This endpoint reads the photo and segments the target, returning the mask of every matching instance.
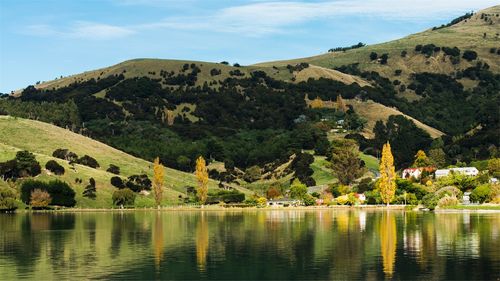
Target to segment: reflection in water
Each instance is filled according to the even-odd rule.
[[[164,246],[163,227],[163,223],[162,219],[161,214],[160,212],[157,212],[155,216],[155,220],[153,234],[154,261],[156,270],[159,271],[161,262],[163,257]]]
[[[205,213],[206,212],[201,212],[201,216],[198,222],[196,229],[196,248],[197,264],[200,271],[205,271],[206,267],[207,258],[207,254],[209,241],[209,236],[207,219]]]
[[[392,212],[385,212],[382,216],[379,228],[380,236],[381,252],[383,260],[383,270],[387,277],[392,277],[394,270],[394,266],[396,254],[397,239],[396,232],[396,223],[394,215]]]
[[[0,280],[35,279],[42,280],[67,279],[198,280],[203,279],[226,280],[242,279],[249,280],[328,280],[374,280],[386,278],[401,279],[449,279],[498,280],[500,276],[500,219],[499,213],[485,214],[470,213],[437,214],[426,212],[381,211],[365,210],[308,210],[284,209],[283,211],[267,210],[190,211],[180,212],[137,211],[131,212],[66,214],[61,213],[0,215]]]

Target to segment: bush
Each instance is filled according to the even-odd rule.
[[[309,194],[305,196],[304,201],[304,205],[307,206],[311,206],[316,204],[316,198],[315,198]]]
[[[439,199],[436,195],[431,193],[426,195],[422,198],[422,204],[427,208],[430,210],[434,210],[438,203]]]
[[[388,59],[389,57],[387,53],[384,53],[384,54],[380,56],[380,64],[384,65],[387,64]]]
[[[96,197],[96,184],[94,179],[92,178],[89,179],[89,184],[86,186],[84,191],[83,192],[83,196],[91,199],[95,199]]]
[[[133,175],[129,177],[127,182],[125,186],[135,192],[139,192],[143,190],[150,190],[152,186],[152,182],[151,181],[146,174],[141,174],[143,175]]]
[[[15,196],[16,197],[14,192],[8,188],[0,188],[0,212],[11,211],[17,209],[17,205],[15,200]]]
[[[459,203],[458,199],[454,196],[450,196],[446,195],[440,199],[439,200],[437,205],[440,207],[442,207],[455,206],[459,204]]]
[[[50,194],[47,192],[43,190],[39,189],[34,189],[36,190],[32,190],[30,198],[30,204],[32,208],[41,209],[41,208],[45,208],[49,206],[52,200]]]
[[[118,166],[111,164],[110,164],[108,169],[106,171],[110,173],[112,173],[118,175],[120,174],[120,168]]]
[[[124,184],[122,179],[121,178],[117,176],[113,176],[110,180],[111,185],[112,185],[120,189],[125,188],[125,184]]]
[[[370,60],[372,60],[372,61],[377,59],[378,57],[377,53],[373,52],[371,52],[369,56]]]
[[[72,162],[76,162],[78,160],[78,156],[77,154],[72,152],[67,149],[63,149],[59,148],[54,151],[52,155],[54,157]]]
[[[96,159],[92,158],[91,156],[85,155],[84,156],[78,159],[77,162],[79,164],[87,166],[95,169],[100,167],[99,164]]]
[[[123,188],[125,189],[120,189],[113,192],[112,196],[113,204],[118,206],[122,205],[123,206],[133,206],[135,201],[136,195],[132,190],[128,188]]]
[[[381,204],[382,202],[381,195],[380,197],[380,192],[377,190],[371,190],[373,191],[369,191],[365,192],[366,200],[366,204],[372,204],[370,205],[377,204]]]
[[[471,61],[476,59],[477,57],[477,53],[475,51],[467,50],[465,51],[464,52],[462,58],[466,59],[467,61]]]
[[[245,199],[245,195],[239,191],[235,190],[229,191],[221,190],[219,191],[208,195],[206,203],[209,204],[216,204],[220,202],[229,203],[239,203],[244,201]]]
[[[348,195],[343,195],[336,198],[336,200],[337,204],[342,205],[344,205],[348,203],[349,202],[349,198]]]
[[[418,205],[419,202],[416,195],[412,193],[405,193],[397,195],[394,201],[394,203],[398,204],[417,205]]]
[[[477,186],[472,192],[470,195],[470,198],[472,202],[476,202],[483,203],[489,201],[491,193],[491,186],[488,184],[484,184]]]
[[[259,166],[254,166],[247,168],[243,177],[244,180],[250,183],[255,181],[259,179],[261,176],[261,171]]]
[[[62,166],[54,160],[50,160],[46,163],[45,168],[50,171],[56,175],[63,175],[65,172],[65,170],[63,166]]]
[[[51,205],[63,206],[68,207],[72,207],[76,204],[75,197],[75,193],[73,189],[66,183],[62,181],[58,180],[54,180],[46,183],[41,181],[35,180],[27,180],[22,183],[21,188],[21,199],[25,204],[30,204],[31,194],[32,190],[39,189],[48,192],[52,198]]]

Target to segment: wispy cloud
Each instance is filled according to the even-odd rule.
[[[134,25],[120,26],[86,22],[79,22],[64,30],[59,30],[47,25],[38,25],[29,27],[32,32],[47,36],[56,35],[74,38],[93,39],[111,39],[128,36],[142,31],[167,29],[180,30],[208,31],[219,33],[238,33],[244,36],[263,36],[271,34],[287,32],[289,27],[312,21],[317,21],[349,16],[362,16],[409,21],[433,19],[472,10],[497,4],[496,1],[488,0],[418,0],[337,0],[335,1],[319,1],[313,2],[307,1],[251,1],[246,4],[233,6],[211,11],[206,11],[204,15],[169,17],[153,22],[148,22]],[[171,0],[122,0],[117,2],[124,5],[139,5],[158,6],[175,2]]]
[[[103,40],[114,39],[128,36],[136,32],[133,29],[125,27],[91,22],[78,21],[73,23],[69,27],[63,28],[56,28],[53,26],[44,24],[38,25],[32,25],[27,27],[26,32],[32,35],[41,36],[55,36],[65,38],[90,39],[91,40]]]

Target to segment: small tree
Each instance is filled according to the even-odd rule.
[[[381,55],[380,60],[380,64],[384,64],[383,65],[387,64],[388,59],[389,57],[387,53],[383,53],[385,54]]]
[[[378,57],[377,53],[373,52],[371,52],[369,56],[372,61],[377,59]]]
[[[40,189],[35,189],[31,192],[30,199],[30,203],[31,207],[36,208],[44,208],[48,207],[52,200],[51,197],[48,192]]]
[[[379,169],[380,171],[380,175],[379,188],[382,201],[388,205],[392,200],[395,194],[396,186],[395,179],[396,181],[396,176],[394,164],[394,160],[392,154],[391,147],[388,141],[383,147],[382,152],[382,157],[380,163]]]
[[[113,192],[112,196],[113,204],[117,205],[118,206],[133,206],[135,201],[136,195],[133,191],[128,188],[124,188],[124,189],[117,190]]]
[[[92,178],[90,178],[89,181],[89,183],[85,188],[83,192],[83,196],[92,199],[96,200],[96,183],[94,179]]]
[[[110,164],[107,170],[105,171],[118,175],[120,174],[120,167],[116,166],[117,165]]]
[[[45,168],[48,170],[52,172],[57,175],[62,175],[66,172],[65,171],[64,167],[59,164],[54,160],[50,160],[46,163]]]
[[[415,156],[415,160],[413,164],[413,167],[426,167],[431,165],[432,164],[431,160],[427,157],[426,153],[422,150],[418,150],[417,154]]]
[[[195,172],[198,184],[197,189],[197,196],[201,204],[205,204],[206,200],[207,200],[208,188],[208,172],[206,167],[206,163],[203,157],[201,155],[196,161],[196,172]]]
[[[157,157],[154,161],[154,168],[153,186],[156,206],[159,208],[161,204],[163,191],[164,170],[164,166],[160,163],[159,157]]]
[[[290,187],[290,196],[291,198],[303,200],[307,194],[307,187],[306,185],[301,183],[299,179],[295,179],[292,183]]]
[[[122,179],[121,178],[117,176],[113,176],[110,180],[111,185],[112,185],[120,189],[125,188],[125,184],[124,184]]]
[[[352,183],[355,179],[359,177],[364,173],[365,169],[363,168],[361,160],[358,157],[359,151],[357,146],[353,140],[343,140],[334,142],[331,159],[332,169],[337,176],[340,182],[341,183],[346,185]]]
[[[15,198],[16,198],[15,194],[11,189],[7,188],[0,188],[0,212],[8,211],[12,211],[18,208],[17,207],[17,206]]]

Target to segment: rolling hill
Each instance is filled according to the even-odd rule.
[[[57,178],[67,182],[76,190],[77,207],[86,208],[107,208],[112,207],[111,195],[116,188],[110,184],[110,178],[117,175],[105,171],[111,163],[120,167],[120,176],[124,178],[136,174],[146,174],[152,179],[152,163],[125,153],[100,142],[59,127],[38,121],[0,115],[0,162],[12,159],[18,150],[27,150],[35,154],[43,168],[48,160],[55,160],[67,170],[63,176],[56,176],[43,169],[42,174],[35,178],[45,180]],[[166,168],[165,177],[164,204],[179,204],[179,196],[186,197],[186,186],[196,186],[196,180],[195,175],[168,168]],[[52,157],[52,152],[58,148],[66,148],[80,156],[87,154],[95,158],[100,163],[100,168],[95,169],[75,163],[75,171],[71,169],[67,161]],[[83,197],[82,192],[91,176],[96,180],[97,194],[97,199],[93,200]],[[136,200],[136,207],[154,207],[154,201],[153,194],[145,196],[139,195]],[[209,189],[218,189],[216,182],[211,180],[209,184]],[[75,185],[75,178],[83,178],[83,183]],[[234,187],[247,194],[252,193],[244,188]],[[0,181],[0,185],[7,185],[5,181]]]

